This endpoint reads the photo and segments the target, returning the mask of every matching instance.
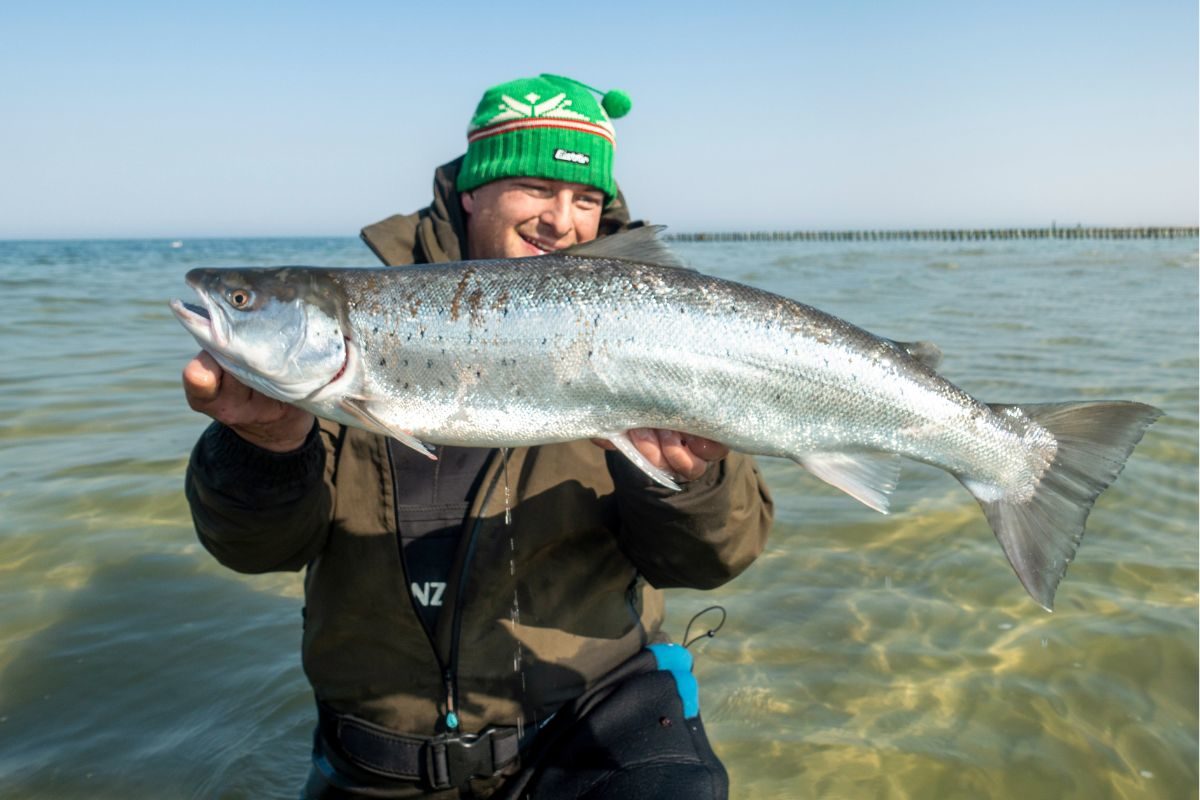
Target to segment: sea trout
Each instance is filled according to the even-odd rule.
[[[171,308],[204,349],[241,382],[265,394],[329,419],[391,436],[428,455],[425,443],[465,446],[526,446],[588,438],[606,438],[655,480],[678,489],[671,476],[647,462],[626,434],[639,427],[672,429],[718,441],[744,453],[787,457],[872,508],[885,512],[903,457],[937,466],[955,475],[978,500],[1022,586],[1047,610],[1077,549],[1094,499],[1116,478],[1144,431],[1161,413],[1150,405],[1117,401],[995,406],[979,402],[936,372],[937,348],[883,339],[824,312],[778,295],[686,269],[657,236],[656,228],[645,227],[539,257],[383,269],[284,268],[196,269],[186,275],[203,305],[172,301]]]

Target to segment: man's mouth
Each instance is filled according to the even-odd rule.
[[[528,244],[535,249],[541,254],[545,254],[553,252],[559,249],[556,245],[520,234],[521,238]]]

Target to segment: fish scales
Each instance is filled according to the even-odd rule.
[[[972,445],[961,461],[978,464],[980,444],[989,451],[986,479],[996,481],[1024,468],[1024,459],[1012,457],[1011,430],[982,428],[997,440],[956,435],[965,417],[991,418],[986,408],[884,340],[811,307],[752,288],[688,271],[616,261],[565,257],[555,260],[483,262],[466,269],[350,270],[334,274],[350,304],[349,322],[362,351],[368,394],[396,407],[394,422],[423,440],[483,447],[535,436],[540,442],[567,441],[637,426],[676,428],[762,454],[790,457],[810,451],[851,448],[889,450],[921,459],[946,459]],[[936,434],[950,438],[939,453]],[[549,403],[544,387],[556,388]]]

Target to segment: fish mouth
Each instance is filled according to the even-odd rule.
[[[208,309],[191,303],[183,302],[181,304],[183,308],[195,315],[211,321],[211,318]]]
[[[176,299],[172,300],[169,305],[172,311],[184,327],[203,345],[210,344],[219,348],[224,347],[227,343],[226,337],[223,336],[214,321],[212,313],[205,297],[201,295],[203,306]]]

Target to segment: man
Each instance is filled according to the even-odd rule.
[[[762,550],[771,519],[771,502],[752,460],[716,443],[670,431],[636,431],[633,440],[647,459],[686,481],[678,494],[661,488],[602,442],[577,442],[505,451],[440,446],[435,463],[384,437],[320,420],[243,387],[203,352],[184,369],[185,392],[192,407],[215,418],[193,451],[186,488],[200,540],[223,564],[243,572],[307,569],[303,661],[320,710],[306,797],[722,797],[728,782],[703,733],[687,650],[664,644],[662,587],[715,587],[740,573]],[[602,108],[588,87],[565,78],[544,76],[504,83],[485,92],[470,125],[466,155],[436,171],[433,205],[413,215],[392,217],[363,230],[364,241],[388,265],[539,255],[633,226],[611,174],[614,130],[607,112],[629,110],[623,94],[609,93]]]

